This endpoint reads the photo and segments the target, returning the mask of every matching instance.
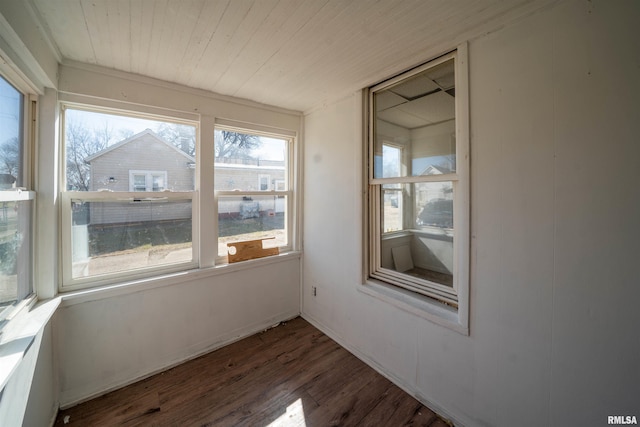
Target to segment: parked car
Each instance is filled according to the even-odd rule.
[[[428,202],[427,203],[419,214],[416,221],[418,226],[432,226],[442,228],[453,228],[453,200],[447,199],[435,199]]]

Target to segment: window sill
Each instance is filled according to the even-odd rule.
[[[55,298],[45,301],[39,302],[34,298],[30,303],[26,304],[3,328],[0,334],[0,390],[3,390],[9,380],[22,361],[25,355],[35,340],[38,334],[43,329],[55,312],[60,303],[60,298]]]
[[[301,252],[293,251],[272,256],[230,264],[219,265],[209,268],[195,269],[120,283],[78,290],[59,293],[63,306],[68,306],[152,289],[184,283],[189,281],[256,268],[262,266],[301,258]]]
[[[462,324],[458,309],[448,306],[433,299],[377,280],[369,279],[363,284],[358,286],[358,290],[363,293],[379,300],[390,304],[402,310],[418,316],[437,324],[453,330],[464,335],[469,335],[469,326]]]

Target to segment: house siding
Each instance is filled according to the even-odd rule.
[[[281,181],[286,181],[284,162],[254,161],[256,165],[215,163],[216,175],[215,189],[223,191],[260,191],[259,180],[261,176],[269,176],[268,188],[264,191],[272,191],[278,189],[276,182]],[[254,197],[232,196],[220,197],[218,204],[218,214],[220,218],[241,216],[245,217],[283,213],[286,205],[285,199],[275,195],[253,196]],[[267,162],[266,166],[259,165]]]
[[[131,192],[130,179],[130,171],[151,171],[166,172],[165,191],[193,191],[195,170],[190,166],[193,162],[189,157],[179,152],[153,134],[146,131],[138,137],[116,148],[109,150],[91,160],[91,191],[106,190],[124,192]],[[92,202],[89,207],[91,226],[111,224],[134,223],[152,221],[176,220],[191,219],[192,209],[190,201],[163,203],[159,201],[149,202],[133,201],[127,202]]]

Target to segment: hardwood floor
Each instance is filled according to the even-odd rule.
[[[76,406],[59,412],[54,426],[270,426],[421,426],[446,427],[446,422],[301,318],[296,318],[279,326],[247,338],[139,382]]]

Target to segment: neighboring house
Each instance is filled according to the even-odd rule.
[[[229,191],[233,190],[254,191],[285,190],[285,168],[284,161],[255,159],[217,158],[215,163],[216,177],[215,189],[220,190]]]
[[[90,164],[90,191],[146,192],[187,191],[194,190],[195,159],[162,138],[151,130],[147,129],[86,158],[86,162]],[[248,159],[220,158],[216,162],[216,190],[267,191],[285,189],[285,166],[283,161]],[[92,202],[89,210],[90,220],[79,221],[81,214],[76,215],[75,223],[90,222],[91,225],[98,225],[165,220],[179,220],[191,218],[191,203],[174,203],[170,206],[164,204],[160,200],[152,202],[127,202],[127,209],[120,203],[111,203]],[[275,196],[265,198],[261,197],[238,197],[224,197],[220,202],[219,216],[224,217],[235,217],[246,218],[284,212],[285,201]],[[140,208],[131,209],[131,203],[140,203]]]
[[[195,159],[162,138],[149,128],[89,157],[84,160],[91,165],[90,191],[148,192],[181,191],[192,191],[194,187]],[[127,203],[127,210],[119,203],[110,203],[92,202],[90,210],[90,221],[91,225],[125,223],[156,220],[175,220],[191,218],[191,203],[173,203],[171,207],[156,201],[151,204],[133,201]],[[131,209],[130,203],[140,203],[139,209]]]
[[[216,171],[215,182],[215,190],[226,191],[281,191],[286,190],[285,171],[285,161],[252,159],[218,158],[214,166]],[[218,214],[220,218],[237,217],[243,219],[265,215],[272,215],[283,212],[286,204],[284,199],[278,196],[271,196],[237,197],[225,197],[219,199],[219,205]]]

